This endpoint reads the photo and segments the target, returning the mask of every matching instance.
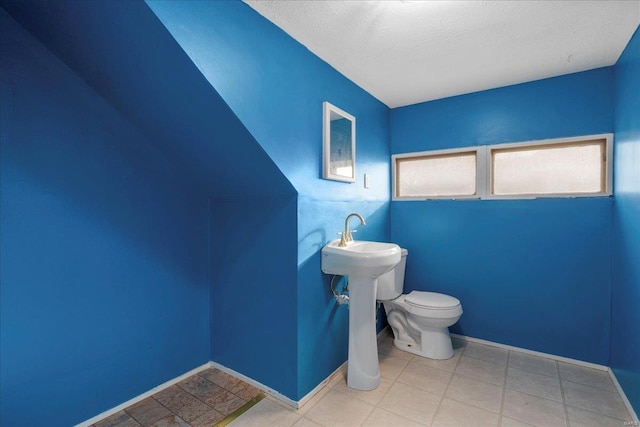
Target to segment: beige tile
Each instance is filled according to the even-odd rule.
[[[468,342],[464,349],[464,356],[468,357],[472,357],[495,363],[506,365],[508,352],[506,349],[472,342]]]
[[[509,356],[508,365],[511,367],[541,374],[551,376],[558,377],[558,373],[557,362],[552,359],[515,351],[510,351]]]
[[[324,387],[319,390],[316,394],[301,407],[297,411],[299,414],[304,415],[324,397],[331,389],[330,387]],[[272,399],[271,397],[268,398]],[[345,381],[346,384],[346,378]]]
[[[166,417],[155,422],[154,424],[150,425],[150,427],[192,427],[182,419],[176,415],[171,415]]]
[[[414,356],[413,354],[397,348],[393,344],[393,339],[387,339],[378,345],[378,352],[379,356],[382,355],[387,357],[390,356],[396,357],[400,359],[411,360]]]
[[[375,405],[380,402],[380,401],[391,387],[393,381],[385,377],[381,377],[381,383],[375,390],[367,391],[356,390],[347,386],[346,381],[342,381],[334,386],[333,389],[344,393],[370,404]]]
[[[451,378],[452,374],[449,372],[416,363],[412,361],[406,367],[397,379],[397,381],[410,385],[421,390],[428,391],[437,394],[442,395],[447,387]]]
[[[378,407],[382,408],[401,416],[426,425],[430,423],[433,416],[440,401],[441,397],[435,394],[419,390],[406,384],[399,383],[395,383],[379,404]]]
[[[562,386],[564,391],[566,404],[591,411],[606,416],[625,420],[629,419],[629,415],[623,402],[618,393],[611,392],[601,389],[578,384],[562,380]]]
[[[149,425],[171,414],[171,412],[152,397],[149,397],[129,407],[125,410],[130,416],[143,425]]]
[[[607,417],[596,413],[573,407],[567,406],[568,415],[570,424],[573,427],[620,427],[624,425],[624,421],[630,421],[630,419],[624,420]]]
[[[610,377],[608,372],[567,363],[559,362],[560,375],[562,379],[575,383],[598,388],[614,392],[617,392],[616,388]]]
[[[327,384],[327,386],[331,388],[338,384],[342,382],[346,383],[347,373],[346,368],[345,370],[337,372],[332,376]]]
[[[558,378],[509,367],[508,369],[506,386],[511,389],[544,398],[557,401],[562,403],[562,392],[560,386],[560,382]]]
[[[304,417],[302,417],[291,427],[322,427],[321,425],[311,420]]]
[[[134,420],[131,416],[124,411],[119,411],[119,412],[108,417],[94,424],[97,427],[136,427],[141,425]]]
[[[452,399],[494,412],[499,413],[502,400],[503,387],[492,384],[471,378],[458,375],[454,375],[447,389],[445,396]]]
[[[463,354],[454,373],[463,375],[501,386],[503,385],[506,373],[506,367],[507,366],[475,358],[467,357]]]
[[[416,363],[451,372],[454,372],[458,362],[463,352],[463,348],[454,348],[454,356],[449,359],[441,360],[431,359],[415,355],[411,362]]]
[[[426,425],[416,422],[380,408],[376,408],[369,416],[362,426],[367,427],[422,427]]]
[[[409,361],[409,360],[400,358],[393,356],[384,356],[379,358],[379,363],[380,375],[386,378],[394,380],[400,375],[401,371],[405,368]]]
[[[212,408],[177,386],[172,386],[152,396],[175,414],[187,422],[189,422],[196,419],[212,409]]]
[[[434,427],[483,427],[498,426],[499,417],[498,414],[478,408],[459,402],[445,398],[441,403],[439,407],[432,425]]]
[[[268,399],[263,399],[239,417],[229,424],[229,426],[238,427],[261,427],[265,426],[280,427],[290,427],[302,417],[293,410],[277,404]]]
[[[545,427],[566,426],[564,406],[560,403],[534,396],[508,389],[506,389],[502,415],[536,426]]]
[[[318,403],[305,414],[305,417],[324,426],[342,426],[349,427],[361,425],[372,411],[374,407],[362,401],[333,389],[330,389]]]
[[[500,425],[500,427],[530,427],[533,425],[526,423],[517,420],[506,417],[502,417]]]

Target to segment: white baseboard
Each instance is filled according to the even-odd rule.
[[[211,361],[186,373],[164,383],[107,411],[76,425],[75,427],[88,427],[175,384],[191,376],[209,368],[216,368],[233,376],[261,390],[283,403],[295,409],[299,409],[308,402],[328,384],[334,376],[345,371],[347,367],[347,362],[343,363],[324,380],[298,401],[289,398],[263,384],[218,363]],[[478,343],[548,358],[559,361],[596,369],[608,372],[634,421],[638,423],[638,417],[611,369],[606,366],[535,351],[452,333],[452,337],[465,341]],[[377,334],[378,344],[392,334],[388,326]]]
[[[346,361],[341,365],[319,384],[302,398],[297,402],[295,408],[300,409],[307,403],[318,393],[337,375],[339,375],[346,371],[347,367],[347,363]]]
[[[218,369],[247,383],[261,390],[267,394],[286,404],[287,405],[297,409],[298,405],[296,401],[289,398],[269,387],[255,380],[229,368],[216,362],[211,361],[209,364],[210,367]]]
[[[464,341],[479,343],[500,348],[521,352],[527,354],[544,357],[558,361],[595,369],[608,372],[615,386],[634,422],[637,423],[639,422],[638,416],[634,410],[624,391],[620,385],[613,371],[610,367],[583,361],[555,355],[526,349],[494,342],[476,338],[450,333],[452,337],[460,339]]]
[[[638,425],[640,422],[639,418],[623,390],[616,377],[615,374],[611,368],[608,368],[609,374],[617,390],[622,398],[624,403],[632,418],[635,423],[634,425]]]
[[[76,425],[75,427],[88,427],[114,414],[123,410],[128,407],[145,399],[191,376],[207,369],[211,366],[209,362],[188,372],[166,382],[117,406]]]
[[[541,352],[503,344],[481,339],[450,333],[451,337],[460,339],[464,341],[473,342],[495,347],[521,352],[527,354],[548,358],[558,361],[577,365],[603,371],[607,371],[609,370],[608,366],[583,361]]]

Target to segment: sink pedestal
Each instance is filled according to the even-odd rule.
[[[349,337],[347,385],[352,388],[360,390],[372,390],[377,388],[380,383],[380,374],[378,364],[376,323],[376,301],[378,278],[396,266],[401,261],[401,251],[398,245],[390,243],[359,241],[352,241],[340,247],[340,240],[334,240],[323,247],[322,254],[321,268],[324,273],[336,275],[348,276],[349,300]]]
[[[360,390],[372,390],[377,388],[380,383],[380,375],[378,361],[376,326],[376,306],[377,278],[354,276],[349,275],[349,337],[347,383],[348,387]]]

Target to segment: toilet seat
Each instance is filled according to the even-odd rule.
[[[419,308],[426,308],[434,310],[451,309],[461,304],[457,298],[447,295],[438,293],[421,291],[413,291],[405,296],[405,301],[411,306]]]
[[[448,295],[430,292],[418,291],[413,291],[404,296],[404,303],[409,313],[421,317],[436,319],[441,319],[459,316],[462,314],[462,308],[460,302],[457,298]]]

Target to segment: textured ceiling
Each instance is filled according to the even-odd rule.
[[[612,1],[417,1],[404,0],[380,1],[244,0],[248,5],[278,26],[340,72],[390,107],[400,106],[612,65],[616,62],[640,21],[640,0]]]

